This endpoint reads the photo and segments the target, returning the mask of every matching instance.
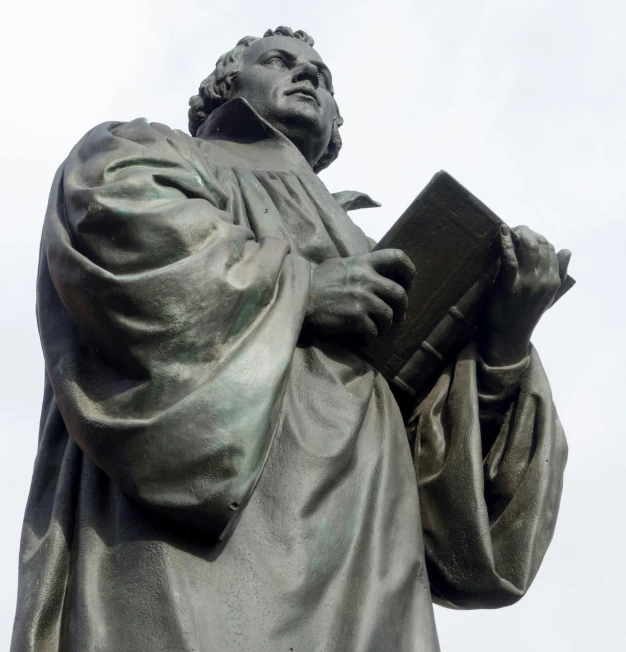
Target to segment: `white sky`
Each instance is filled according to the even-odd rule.
[[[527,597],[514,607],[491,612],[435,611],[443,652],[559,652],[626,649],[623,611],[626,570],[624,547],[623,467],[626,460],[623,365],[626,361],[623,256],[626,225],[626,4],[623,0],[517,0],[437,0],[317,0],[306,5],[294,2],[119,0],[46,3],[36,0],[4,7],[1,31],[2,83],[0,170],[3,222],[0,291],[5,309],[0,321],[0,415],[5,454],[0,458],[0,495],[4,495],[3,534],[0,540],[0,649],[8,649],[15,601],[19,536],[37,440],[43,368],[34,315],[34,289],[40,230],[53,172],[85,130],[104,120],[128,120],[139,116],[185,129],[187,101],[219,56],[241,37],[283,24],[308,31],[333,72],[337,98],[345,120],[344,147],[338,161],[321,176],[331,190],[362,189],[383,203],[383,208],[352,214],[371,237],[381,236],[436,171],[444,167],[513,226],[523,222],[575,253],[569,270],[579,283],[545,318],[533,339],[544,361],[571,448],[561,512],[553,544]]]

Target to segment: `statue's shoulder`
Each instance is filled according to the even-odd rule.
[[[175,144],[179,142],[190,144],[196,139],[179,129],[172,128],[162,123],[148,121],[144,116],[129,121],[108,121],[100,123],[88,131],[84,138],[97,138],[101,137],[135,141],[145,144],[149,144],[153,141],[159,141],[168,140]]]
[[[198,148],[193,137],[178,129],[174,129],[164,124],[156,122],[150,122],[145,118],[141,117],[130,121],[105,121],[91,128],[74,147],[69,158],[83,162],[104,156],[108,159],[130,155],[145,156],[156,155],[160,157],[182,156],[186,158],[198,156]]]

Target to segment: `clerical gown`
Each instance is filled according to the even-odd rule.
[[[511,368],[487,368],[471,343],[443,373],[406,424],[386,381],[358,356],[326,339],[302,341],[300,337],[312,270],[324,260],[367,252],[371,245],[290,142],[257,115],[247,102],[236,98],[213,112],[197,138],[142,119],[98,125],[77,144],[55,177],[43,232],[36,308],[47,370],[39,443],[21,543],[19,593],[11,652],[435,652],[438,648],[432,601],[458,608],[497,607],[518,601],[533,580],[554,531],[567,448],[537,352]]]

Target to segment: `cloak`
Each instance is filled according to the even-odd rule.
[[[357,356],[327,340],[300,341],[311,270],[322,261],[369,251],[370,244],[292,144],[242,100],[232,100],[213,112],[196,138],[143,119],[98,125],[77,144],[56,175],[44,224],[37,292],[37,315],[47,371],[38,448],[21,541],[18,601],[11,652],[315,652],[434,652],[439,649],[431,601],[457,608],[500,607],[517,601],[531,585],[554,531],[567,449],[544,371],[534,349],[522,363],[508,368],[487,368],[471,343],[442,375],[406,424],[385,380]]]

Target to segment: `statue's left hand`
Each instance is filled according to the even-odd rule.
[[[500,233],[501,259],[502,263],[500,272],[493,286],[490,298],[484,310],[481,326],[481,353],[486,363],[493,366],[511,365],[521,361],[528,353],[532,333],[545,310],[549,308],[566,274],[571,253],[566,249],[556,253],[552,244],[544,237],[523,225],[512,230],[503,225]]]

